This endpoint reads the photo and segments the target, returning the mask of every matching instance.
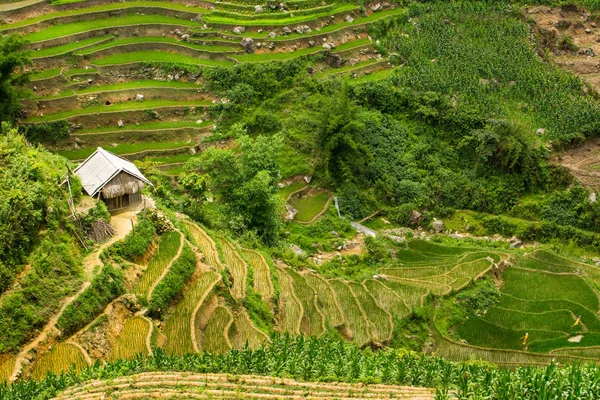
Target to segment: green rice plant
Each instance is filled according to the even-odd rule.
[[[2,354],[0,357],[0,383],[8,380],[12,373],[15,366],[15,362],[16,358],[13,354]]]
[[[89,365],[80,349],[71,344],[65,343],[59,343],[54,346],[36,362],[31,374],[33,379],[41,380],[50,372],[57,374],[68,370],[74,366],[77,371],[80,371]]]
[[[385,310],[394,317],[398,319],[401,319],[409,315],[411,311],[400,295],[384,285],[380,280],[368,279],[363,282],[363,284],[367,290],[371,293],[380,307]]]
[[[188,229],[196,246],[200,249],[204,257],[203,262],[219,271],[223,270],[225,267],[220,261],[216,245],[212,238],[198,225],[187,221],[183,221],[185,225]]]
[[[439,266],[431,267],[423,267],[395,268],[384,268],[380,270],[381,274],[392,277],[396,278],[413,279],[417,279],[426,280],[433,277],[441,275],[445,275],[449,273],[457,265],[452,263]]]
[[[404,300],[411,311],[418,307],[422,307],[425,298],[430,292],[430,290],[422,287],[413,286],[409,284],[405,284],[391,280],[385,280],[380,283],[389,289],[400,297]]]
[[[225,264],[229,270],[232,278],[234,279],[230,289],[233,297],[237,299],[243,299],[246,295],[246,280],[248,271],[248,267],[246,263],[238,253],[236,249],[231,242],[224,238],[219,236],[215,236],[218,245],[220,246]]]
[[[149,350],[146,343],[151,328],[152,330],[152,322],[142,317],[135,316],[126,319],[122,329],[116,339],[116,341],[112,347],[108,360],[113,361],[121,359],[134,359],[140,354],[147,355]]]
[[[429,277],[428,280],[421,280],[389,277],[389,279],[385,281],[386,286],[390,286],[391,283],[398,283],[404,285],[413,286],[419,288],[425,289],[435,295],[443,295],[451,292],[452,288],[449,283],[451,281],[446,274],[433,277]]]
[[[326,17],[335,14],[355,10],[359,8],[357,6],[349,4],[342,4],[327,12],[320,12],[309,15],[301,15],[287,18],[275,19],[266,19],[240,20],[235,18],[223,17],[216,15],[209,14],[202,17],[203,21],[211,24],[234,25],[257,26],[281,26],[291,24],[296,24],[315,20],[319,18]]]
[[[239,311],[234,317],[234,322],[230,327],[228,335],[232,344],[232,347],[236,349],[242,349],[247,344],[252,349],[256,349],[270,342],[269,337],[264,333],[255,327],[245,311]]]
[[[526,269],[538,270],[547,272],[560,273],[575,273],[576,269],[570,266],[550,264],[545,262],[540,261],[536,259],[527,257],[523,257],[519,262],[519,267]]]
[[[225,60],[216,60],[205,58],[194,57],[172,52],[162,51],[155,51],[149,50],[147,51],[139,51],[117,54],[112,55],[94,60],[94,65],[99,66],[120,65],[134,63],[145,63],[160,64],[159,63],[211,67],[226,67],[233,66],[233,61]]]
[[[503,292],[516,297],[529,300],[566,300],[578,303],[591,310],[597,312],[599,308],[599,302],[597,294],[593,291],[582,277],[574,275],[561,275],[525,270],[515,267],[507,269],[503,275],[504,281]]]
[[[430,241],[423,240],[417,239],[408,242],[408,248],[418,251],[422,253],[427,253],[431,255],[442,256],[451,256],[462,255],[469,252],[477,251],[479,250],[471,248],[463,247],[454,247],[442,245],[437,244]]]
[[[164,130],[189,127],[187,128],[203,128],[210,124],[210,122],[206,121],[201,124],[197,124],[195,120],[178,120],[176,121],[159,121],[148,123],[142,123],[138,125],[127,126],[126,128],[117,130],[111,126],[98,127],[79,130],[77,131],[76,135],[96,134],[117,132],[122,133],[153,130]]]
[[[276,194],[280,199],[284,201],[288,198],[290,194],[304,188],[305,188],[309,187],[303,182],[294,182],[277,191]]]
[[[183,148],[189,146],[191,143],[184,141],[175,141],[173,142],[152,142],[130,143],[122,143],[110,148],[111,152],[116,154],[123,155],[133,154],[150,150],[170,150]],[[57,151],[58,154],[70,160],[82,160],[90,156],[97,148],[95,147],[85,148],[77,150],[67,150]]]
[[[370,324],[371,339],[381,342],[385,342],[391,339],[393,331],[392,315],[379,306],[372,295],[366,289],[362,284],[355,282],[350,282],[348,285],[361,307]]]
[[[314,289],[308,285],[304,277],[292,269],[286,267],[285,271],[291,278],[294,291],[303,308],[303,315],[301,325],[301,332],[313,336],[319,336],[326,332],[325,323],[325,319],[323,314],[319,308],[317,302],[317,294]]]
[[[26,19],[8,24],[0,25],[0,30],[17,28],[34,24],[40,22],[61,17],[81,15],[105,11],[122,10],[129,8],[147,7],[156,8],[163,8],[175,10],[192,12],[200,14],[207,12],[207,9],[198,7],[189,7],[184,4],[160,1],[126,1],[128,2],[111,3],[70,10],[58,11],[46,13],[36,17]],[[61,1],[52,1],[53,5],[72,3],[77,1],[63,0]]]
[[[129,37],[121,38],[99,44],[95,46],[83,49],[75,53],[76,55],[85,56],[92,56],[99,51],[109,48],[114,48],[125,45],[140,44],[166,43],[185,48],[206,52],[219,53],[223,53],[239,51],[238,48],[230,46],[208,45],[204,45],[189,43],[175,39],[176,38],[157,36],[145,36],[143,37]]]
[[[211,105],[211,101],[185,101],[163,100],[149,100],[141,102],[127,102],[108,105],[102,105],[86,107],[85,108],[63,111],[48,115],[32,117],[26,120],[29,122],[47,122],[60,120],[78,116],[105,113],[142,110],[148,110],[156,108],[171,107],[199,107]]]
[[[372,340],[369,323],[356,298],[346,283],[338,279],[328,280],[340,304],[346,320],[354,342],[361,347]]]
[[[255,292],[259,294],[264,301],[268,301],[274,296],[274,288],[271,276],[270,268],[263,255],[257,251],[248,249],[242,249],[241,252],[244,257],[248,260],[249,265],[252,269],[253,283],[253,288]]]
[[[149,24],[158,24],[173,25],[185,27],[195,26],[197,24],[188,20],[175,18],[162,15],[128,15],[128,16],[105,18],[107,19],[98,19],[65,24],[59,24],[48,27],[42,30],[24,35],[25,39],[33,43],[63,37],[93,30],[104,29],[127,26],[135,26]]]
[[[303,275],[308,285],[315,290],[317,297],[317,305],[322,310],[328,324],[331,324],[331,326],[336,327],[343,325],[346,321],[340,305],[328,281],[324,279],[320,274],[309,272]]]
[[[62,45],[58,46],[50,47],[46,47],[33,52],[32,57],[33,59],[37,58],[57,56],[67,54],[82,48],[93,45],[97,43],[109,40],[113,36],[101,36],[99,37],[94,37],[79,41],[76,41]]]
[[[193,88],[200,89],[199,85],[191,82],[175,81],[140,80],[142,81],[134,81],[104,85],[96,85],[88,86],[82,89],[77,90],[77,94],[102,93],[132,89],[144,89],[167,88],[185,89],[186,88],[195,89]]]
[[[543,263],[551,264],[559,266],[572,267],[576,262],[560,256],[549,252],[545,250],[537,250],[528,255],[527,258],[531,258],[539,261]]]
[[[554,300],[534,301],[517,298],[503,292],[500,302],[498,306],[504,308],[529,313],[535,313],[539,314],[550,311],[563,310],[569,310],[573,315],[582,317],[582,323],[590,330],[596,332],[600,332],[600,320],[597,314],[581,305],[568,300]]]
[[[221,354],[227,352],[232,347],[228,337],[228,332],[233,322],[233,317],[229,309],[223,306],[219,305],[215,310],[208,323],[204,332],[203,350],[213,354]]]
[[[531,347],[535,342],[542,341],[549,339],[560,338],[564,339],[565,344],[568,336],[568,332],[531,329],[511,329],[498,326],[487,321],[473,314],[465,323],[458,326],[456,331],[462,339],[465,339],[469,344],[482,347],[519,350],[523,349],[523,339],[528,332],[529,338],[528,345]]]
[[[58,67],[53,69],[41,71],[35,73],[30,76],[30,81],[35,81],[52,78],[60,75],[62,67]]]
[[[594,332],[590,332],[586,333],[582,333],[582,337],[580,341],[570,342],[563,338],[556,338],[539,341],[531,342],[530,350],[541,353],[547,353],[559,348],[580,348],[600,346],[600,333]]]
[[[282,332],[287,332],[291,334],[298,335],[300,334],[301,327],[304,311],[301,303],[294,292],[293,283],[292,278],[281,268],[277,268],[279,277],[280,291],[278,302],[278,310],[279,330]]]
[[[292,197],[289,201],[289,204],[299,211],[295,218],[296,221],[303,222],[309,222],[315,218],[318,214],[322,212],[332,196],[327,192],[322,192],[303,198],[296,198]]]
[[[460,280],[464,282],[465,278],[468,281],[479,277],[490,269],[493,265],[493,263],[486,259],[480,259],[482,260],[473,261],[459,264],[447,274],[451,281],[453,280],[456,281],[451,285],[455,289],[463,288],[464,284],[461,286],[455,282]]]
[[[496,306],[491,306],[483,317],[486,321],[505,328],[519,330],[525,330],[529,329],[555,331],[569,332],[575,330],[581,330],[581,327],[572,328],[576,318],[572,312],[568,310],[558,310],[548,311],[541,313],[532,313],[503,308]]]
[[[192,339],[194,332],[193,321],[194,323],[195,313],[198,309],[199,305],[203,303],[209,295],[214,286],[221,278],[219,274],[212,271],[204,273],[188,285],[187,289],[183,293],[182,300],[177,303],[173,311],[168,316],[164,324],[163,333],[166,337],[165,350],[170,354],[185,355],[195,351],[194,345]]]
[[[146,299],[149,295],[149,291],[152,286],[161,276],[165,270],[174,259],[179,250],[184,245],[183,236],[180,232],[167,232],[161,236],[158,247],[155,254],[149,262],[147,267],[139,281],[134,285],[133,292],[140,297]]]
[[[87,67],[89,68],[72,68],[62,72],[62,74],[66,77],[70,77],[78,75],[89,74],[94,74],[98,72],[96,69],[91,68]]]

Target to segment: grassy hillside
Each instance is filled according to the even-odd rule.
[[[0,399],[24,396],[74,398],[85,393],[99,397],[117,389],[129,374],[140,380],[125,396],[162,395],[236,396],[302,395],[308,381],[335,381],[350,395],[360,381],[373,396],[404,394],[431,398],[434,391],[378,385],[409,385],[439,389],[437,398],[464,397],[597,397],[594,366],[559,369],[554,362],[575,364],[600,359],[600,235],[600,202],[596,202],[594,157],[600,159],[596,138],[600,124],[600,104],[589,73],[596,49],[576,49],[575,39],[540,29],[544,15],[559,32],[566,19],[544,7],[552,4],[582,24],[569,25],[570,32],[598,34],[598,2],[500,1],[346,3],[306,0],[261,4],[238,0],[228,3],[62,1],[0,4],[3,44],[25,37],[31,62],[14,67],[9,87],[23,79],[30,92],[22,97],[15,130],[3,125],[0,146],[0,302],[0,379],[37,380],[0,387]],[[157,209],[113,217],[118,234],[97,247],[86,238],[93,221],[110,219],[102,204],[80,220],[71,216],[69,188],[78,202],[82,189],[75,179],[64,185],[67,159],[76,164],[100,146],[135,162],[153,184],[143,189]],[[573,161],[567,166],[590,180],[575,180],[563,166],[563,153],[587,141],[585,165]],[[588,81],[554,63],[555,57],[578,57]],[[211,374],[200,391],[175,371]],[[328,397],[336,390],[323,384],[311,386],[315,397]],[[264,374],[295,379],[278,384],[265,382]],[[248,382],[232,382],[218,373],[242,374]],[[487,363],[510,367],[525,365],[550,366],[506,370]],[[456,364],[436,357],[459,361],[480,360],[484,362]],[[12,58],[0,52],[0,67]],[[406,349],[432,355],[417,357]],[[174,389],[170,379],[184,382]]]

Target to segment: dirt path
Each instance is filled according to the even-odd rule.
[[[174,262],[179,258],[183,250],[185,242],[185,237],[180,231],[176,231],[180,234],[180,245],[176,254],[171,260],[167,266],[166,266],[161,274],[149,289],[147,297],[148,301],[150,301],[152,293],[155,288],[162,280],[166,276]]]
[[[52,317],[38,336],[20,351],[16,358],[14,369],[8,381],[15,381],[19,376],[22,370],[22,365],[24,360],[28,353],[48,338],[50,334],[56,327],[58,320],[65,310],[90,284],[94,276],[94,267],[103,265],[99,257],[102,251],[117,241],[122,239],[133,229],[132,221],[135,221],[136,212],[133,211],[120,214],[112,217],[111,222],[116,231],[115,235],[98,247],[98,249],[85,257],[82,268],[83,268],[84,283],[76,294],[66,299],[57,313]]]

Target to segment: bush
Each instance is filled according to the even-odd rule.
[[[192,276],[195,270],[197,262],[196,256],[189,246],[185,245],[179,258],[174,262],[166,275],[155,288],[151,295],[149,306],[150,314],[157,318],[167,308],[171,300],[180,293],[184,286],[186,281]]]
[[[1,262],[0,263],[0,294],[1,294],[6,290],[9,288],[13,281],[14,277],[14,276],[11,270],[5,265]]]
[[[93,280],[90,286],[73,302],[67,307],[59,319],[57,325],[64,335],[70,335],[83,328],[89,323],[115,298],[125,293],[125,287],[123,281],[123,275],[121,271],[110,265],[106,265],[99,274]]]
[[[60,140],[69,137],[71,126],[69,122],[64,120],[59,121],[49,122],[35,124],[31,124],[21,125],[19,129],[31,143],[47,143],[54,144]]]
[[[128,234],[122,242],[118,242],[111,247],[115,254],[129,261],[134,262],[135,258],[143,256],[145,254],[153,239],[156,231],[154,226],[150,219],[145,216],[145,214],[141,214],[138,222],[133,231]]]

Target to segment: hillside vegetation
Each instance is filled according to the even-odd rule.
[[[0,399],[140,397],[201,398],[461,398],[592,399],[600,397],[595,363],[600,359],[600,202],[596,202],[600,108],[593,75],[600,7],[597,1],[441,1],[347,2],[292,0],[287,2],[139,1],[0,1],[0,122],[0,207],[0,383]],[[70,171],[100,146],[133,162],[152,183],[142,190],[148,209],[109,214],[103,202],[82,196],[82,186]],[[586,34],[591,48],[577,48]],[[98,240],[95,229],[113,232]]]

